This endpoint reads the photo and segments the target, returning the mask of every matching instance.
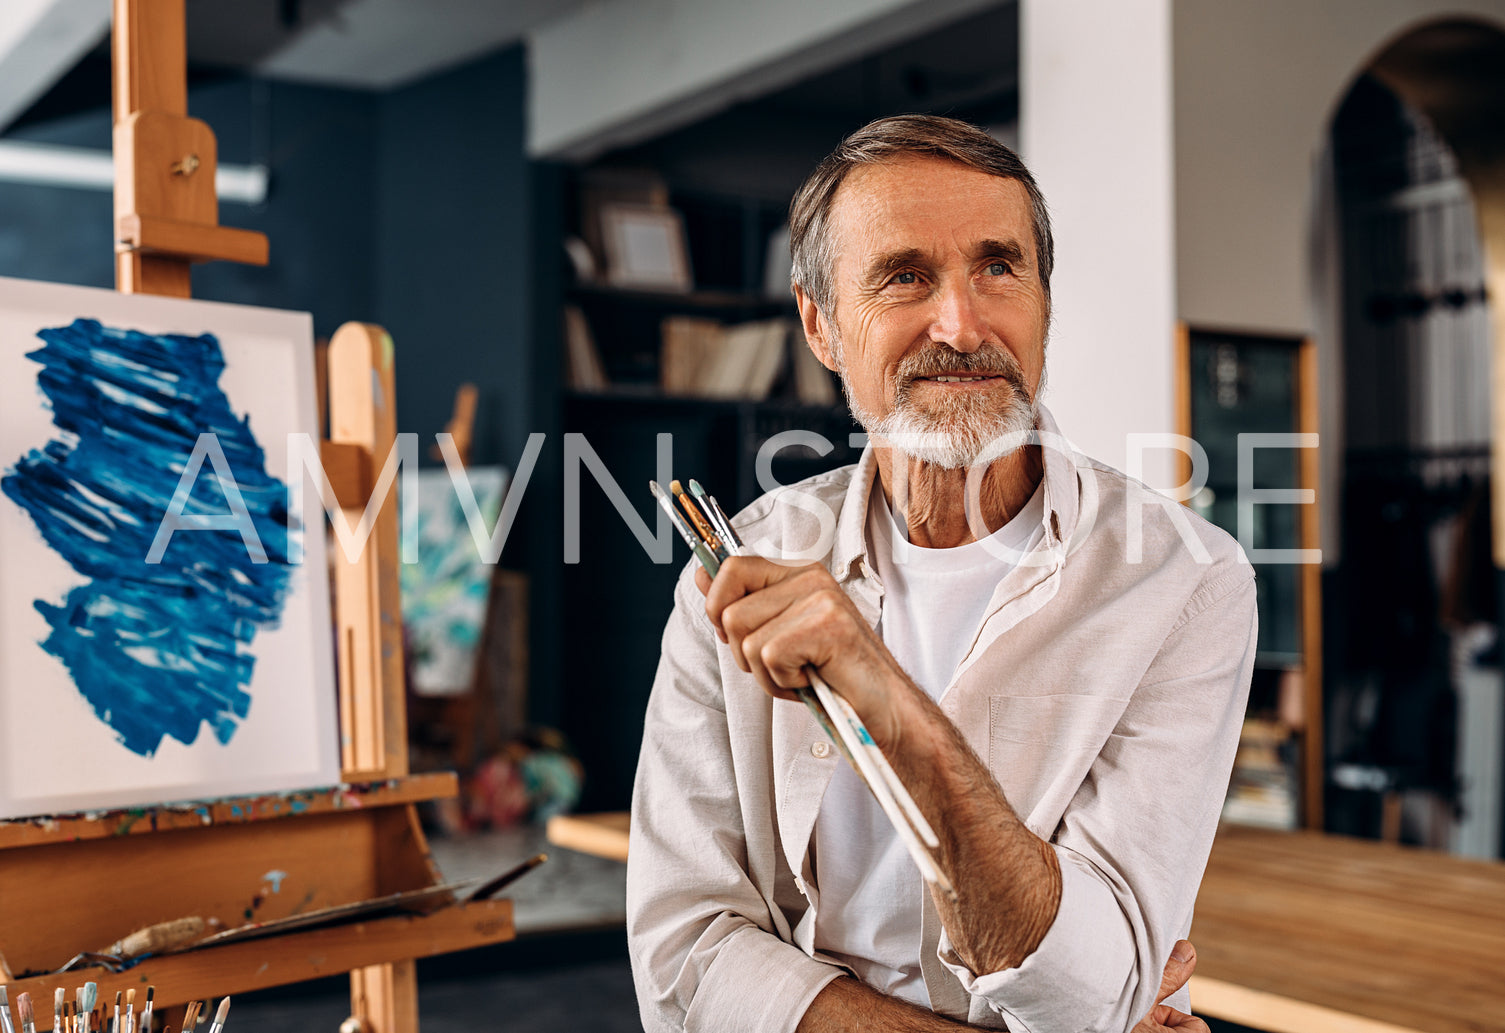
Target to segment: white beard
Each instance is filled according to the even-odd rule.
[[[947,470],[966,469],[987,464],[1013,453],[1028,443],[1037,421],[1037,401],[1045,386],[1044,369],[1033,398],[1028,398],[1015,386],[1001,411],[991,399],[964,397],[954,408],[940,414],[920,410],[906,392],[901,391],[892,411],[880,417],[864,409],[855,399],[838,343],[837,354],[841,383],[854,416],[872,438],[879,438],[906,457]]]

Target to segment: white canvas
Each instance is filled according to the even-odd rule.
[[[318,435],[309,315],[0,278],[0,503],[0,819],[331,785],[340,780],[330,605],[321,514],[313,491],[302,564],[287,563],[272,514],[289,486],[288,434]],[[254,564],[238,530],[176,530],[158,565],[147,564],[147,552],[197,437],[212,425],[257,529],[266,531],[266,563]],[[69,328],[82,317],[112,330],[216,338],[225,364],[219,375],[192,367],[205,342],[131,346],[85,327],[45,355],[58,405],[49,400],[39,376],[45,365],[27,354],[48,348],[38,331]],[[187,513],[229,515],[211,455],[198,472]],[[71,413],[84,422],[76,435],[53,422]],[[222,677],[219,668],[248,662],[249,672]],[[159,735],[173,721],[194,734]],[[133,350],[139,359],[122,366],[117,356]],[[53,461],[35,456],[53,442]],[[38,606],[59,608],[52,622]]]

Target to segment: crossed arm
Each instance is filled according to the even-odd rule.
[[[815,999],[800,1023],[797,1033],[841,1033],[858,1030],[883,1030],[889,1033],[946,1033],[977,1028],[944,1017],[904,1001],[888,997],[850,977],[845,976],[828,984]],[[1132,1033],[1210,1033],[1208,1026],[1200,1019],[1162,1003],[1158,1004],[1133,1027]],[[1181,940],[1167,963],[1156,999],[1161,1002],[1185,985],[1196,967],[1195,949],[1189,940]]]

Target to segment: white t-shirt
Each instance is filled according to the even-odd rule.
[[[926,1007],[930,1006],[919,959],[923,880],[872,794],[848,764],[840,763],[822,800],[814,830],[815,876],[821,894],[815,929],[815,948],[848,964],[864,982],[884,992]],[[1014,564],[1005,557],[1026,553],[1043,535],[1043,482],[1021,511],[988,539],[949,549],[924,548],[907,543],[907,531],[897,526],[881,491],[874,485],[866,524],[870,555],[883,589],[879,634],[889,650],[912,679],[937,701],[944,695],[974,642],[997,585]]]

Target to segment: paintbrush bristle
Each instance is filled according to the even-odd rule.
[[[6,986],[0,983],[0,1006],[8,1006],[8,998]]]
[[[671,481],[670,490],[673,495],[677,497],[683,495],[684,491],[682,487],[681,482],[676,479]]]
[[[704,498],[707,493],[697,480],[692,478],[690,481],[690,492],[698,499]]]
[[[214,1026],[219,1027],[223,1026],[226,1020],[230,1005],[231,998],[227,996],[220,1002],[214,1018]]]
[[[24,992],[18,995],[17,1004],[17,1012],[23,1026],[34,1025],[34,1008],[30,994]]]
[[[664,496],[664,492],[662,488],[656,480],[650,480],[649,483],[650,490],[655,499],[661,498]]]

